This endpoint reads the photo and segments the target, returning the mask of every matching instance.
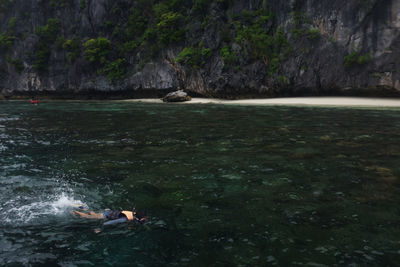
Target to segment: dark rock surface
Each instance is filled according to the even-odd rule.
[[[312,95],[357,95],[400,96],[400,0],[334,0],[328,1],[312,0],[268,0],[268,8],[274,16],[263,26],[266,33],[282,30],[292,49],[291,53],[281,60],[275,74],[268,71],[271,62],[252,57],[242,44],[235,42],[233,18],[244,10],[257,11],[266,3],[260,0],[213,1],[207,12],[208,25],[195,18],[188,21],[184,40],[166,45],[160,49],[150,58],[144,56],[138,49],[124,54],[127,64],[125,75],[116,81],[111,81],[83,56],[83,43],[89,39],[104,36],[114,42],[117,26],[126,24],[133,1],[121,0],[77,0],[43,1],[10,0],[8,6],[0,9],[0,32],[15,36],[13,43],[9,48],[2,44],[0,56],[0,93],[7,97],[38,95],[47,95],[70,98],[89,95],[110,96],[118,98],[150,96],[157,97],[182,88],[190,94],[212,97],[234,98]],[[45,72],[34,68],[34,54],[40,39],[36,30],[50,18],[59,18],[60,30],[58,34],[66,39],[78,38],[81,48],[80,55],[70,63],[67,51],[55,43],[50,45],[50,52]],[[189,66],[175,61],[183,47],[194,46],[199,42],[211,50],[211,54],[200,67]],[[226,44],[240,56],[234,65],[224,62],[220,50]],[[345,57],[355,51],[360,55],[368,55],[369,59],[346,67]],[[232,34],[231,41],[224,41],[224,31]],[[107,30],[107,22],[114,23],[114,30]],[[14,17],[16,24],[13,30],[11,21]],[[295,32],[301,27],[301,35]],[[309,34],[313,33],[314,37],[310,38]]]
[[[191,98],[187,93],[182,90],[178,90],[180,91],[177,91],[169,93],[164,97],[163,98],[163,102],[181,102],[190,101],[191,99]]]

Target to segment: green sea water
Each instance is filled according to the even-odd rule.
[[[400,260],[400,109],[369,109],[302,107],[154,104],[110,102],[42,102],[37,106],[21,101],[2,101],[0,105],[0,266],[273,266],[396,266]],[[109,227],[98,235],[94,231],[103,221],[79,219],[70,215],[74,202],[100,212],[106,209],[130,209],[134,206],[147,211],[149,219],[144,225],[126,224]]]

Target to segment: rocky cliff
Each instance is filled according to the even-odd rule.
[[[193,95],[230,98],[287,96],[298,95],[400,95],[400,1],[393,0],[234,0],[32,0],[0,0],[0,91],[5,96],[51,95],[69,97],[97,95],[124,97],[159,96],[177,89],[183,89]]]

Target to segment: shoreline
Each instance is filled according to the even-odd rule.
[[[128,103],[168,104],[188,105],[193,104],[206,104],[229,105],[256,106],[282,106],[315,107],[337,107],[370,108],[400,108],[400,98],[386,98],[362,97],[340,96],[326,96],[314,97],[291,97],[269,98],[241,99],[237,100],[233,100],[213,98],[209,98],[193,97],[191,101],[181,102],[171,102],[167,103],[163,102],[161,98],[148,98],[114,99],[68,99],[46,98],[38,98],[39,102],[55,102],[60,101],[65,102],[98,101]],[[12,99],[0,99],[0,102],[5,101],[29,101],[29,98],[16,98]]]
[[[235,105],[245,105],[278,106],[310,106],[341,107],[400,107],[400,99],[396,98],[383,98],[361,97],[288,97],[286,98],[277,98],[255,99],[230,100],[211,98],[194,98],[190,101],[182,102],[172,102],[176,104],[212,104]],[[115,100],[120,102],[143,103],[165,103],[160,99],[142,98],[144,99],[137,99]]]

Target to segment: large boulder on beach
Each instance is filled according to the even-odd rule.
[[[182,90],[180,90],[178,91],[172,92],[168,94],[163,98],[163,102],[181,102],[190,101],[191,99],[191,98],[187,93]]]

